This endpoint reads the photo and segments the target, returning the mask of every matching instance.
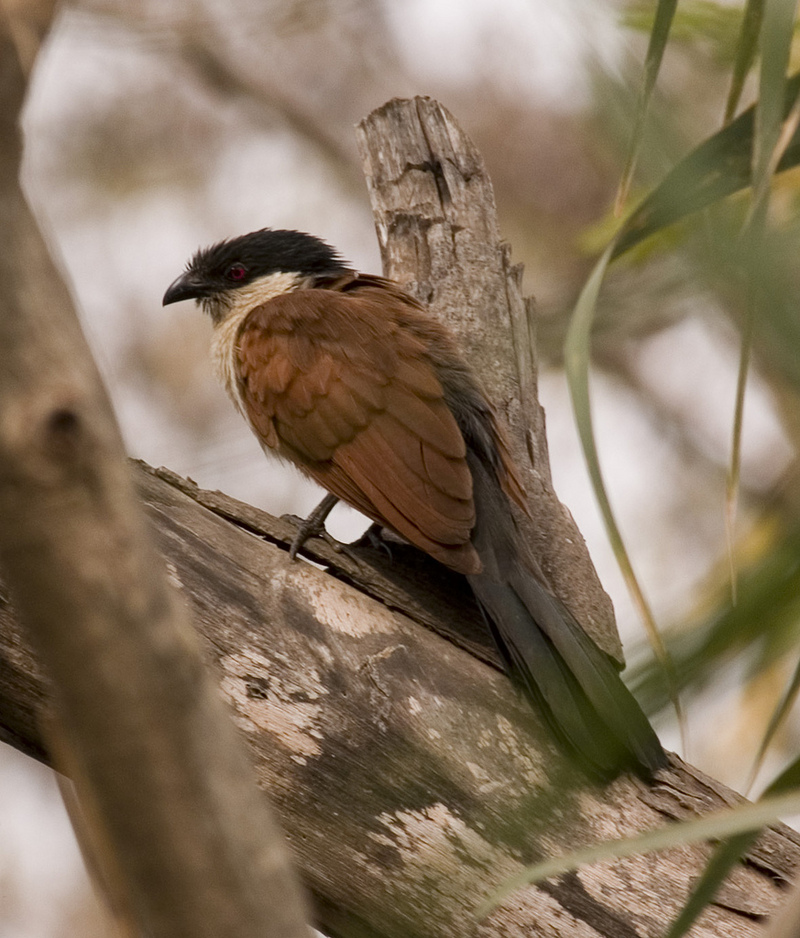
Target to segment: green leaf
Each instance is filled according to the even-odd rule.
[[[752,164],[754,137],[755,105],[721,130],[703,142],[671,170],[659,185],[630,216],[619,234],[613,256],[618,257],[654,233],[695,212],[750,185],[753,179]],[[778,173],[800,164],[800,131],[795,130],[775,168]],[[800,91],[800,73],[787,80],[781,114],[788,117]]]
[[[711,902],[730,871],[747,851],[759,835],[760,829],[739,834],[723,841],[719,844],[700,878],[695,884],[684,907],[670,928],[665,938],[682,938],[702,911]],[[765,791],[762,797],[776,795],[796,789],[800,784],[800,758],[780,774]]]
[[[744,416],[745,396],[753,343],[754,309],[754,290],[751,282],[748,292],[749,301],[742,332],[733,421],[730,462],[726,476],[725,515],[725,529],[730,571],[731,597],[734,606],[737,600],[737,588],[738,576],[734,559],[734,554],[736,539],[735,532],[741,465],[741,445]]]
[[[779,144],[782,123],[791,110],[792,100],[787,108],[786,80],[792,37],[792,29],[797,4],[795,0],[768,0],[765,8],[761,36],[761,59],[759,99],[756,104],[753,158],[753,175],[754,201],[756,205],[766,200],[773,170],[773,156]]]
[[[716,812],[703,817],[674,823],[635,837],[608,841],[562,856],[550,858],[527,868],[507,881],[478,907],[476,915],[482,919],[503,901],[505,897],[518,888],[572,871],[582,866],[608,859],[644,854],[682,845],[752,832],[783,817],[800,812],[800,790],[769,797],[754,804],[748,803]]]
[[[642,137],[645,119],[653,89],[657,78],[678,0],[659,0],[647,50],[644,71],[644,80],[642,85],[628,157],[623,172],[616,199],[616,213],[620,214],[627,197],[637,160]]]
[[[679,699],[677,679],[672,662],[661,637],[648,602],[638,580],[611,507],[600,466],[593,427],[589,389],[589,374],[591,330],[601,284],[616,243],[612,240],[594,267],[577,301],[570,323],[565,343],[565,370],[572,401],[576,424],[594,493],[600,508],[609,541],[629,591],[644,623],[648,638],[664,675],[683,736],[685,736],[685,719]]]
[[[783,723],[794,704],[800,691],[800,662],[798,662],[793,675],[781,699],[772,714],[767,728],[761,741],[751,769],[748,789],[752,784],[762,765],[765,756],[775,734]]]
[[[732,65],[736,56],[737,44],[741,30],[741,13],[737,7],[712,0],[683,0],[675,16],[672,26],[670,40],[673,45],[680,44],[693,48],[709,49],[715,62],[726,67]],[[626,7],[622,20],[624,25],[634,29],[650,32],[654,20],[652,0],[644,0]]]
[[[745,80],[753,64],[758,43],[763,15],[765,0],[747,0],[742,20],[731,81],[731,85],[726,103],[724,120],[726,124],[730,122],[738,106]]]
[[[750,242],[762,244],[764,237],[772,175],[791,134],[797,129],[798,110],[794,104],[786,117],[787,133],[782,135],[786,94],[786,80],[797,0],[769,0],[765,7],[761,35],[761,61],[759,99],[756,105],[753,152],[753,197],[743,236]],[[731,457],[726,486],[726,526],[729,556],[733,556],[741,458],[741,441],[746,385],[752,351],[754,322],[764,304],[758,285],[758,279],[748,264],[747,305],[742,337],[733,426]],[[734,602],[736,598],[736,569],[731,563],[731,588]]]
[[[719,888],[733,868],[757,838],[759,831],[755,830],[736,835],[721,842],[717,847],[700,878],[695,884],[685,905],[670,927],[665,938],[682,938],[693,924],[697,918],[713,900]]]
[[[796,788],[800,788],[800,756],[792,762],[777,776],[766,790],[766,793],[777,793],[790,790]]]

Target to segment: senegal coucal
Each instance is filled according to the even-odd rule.
[[[323,241],[298,231],[264,229],[200,250],[164,294],[163,304],[194,298],[210,316],[214,326],[213,357],[218,376],[265,450],[284,457],[330,492],[455,571],[466,576],[512,678],[542,710],[553,729],[586,766],[607,778],[626,768],[647,776],[665,763],[666,756],[640,707],[622,682],[612,661],[593,643],[565,607],[542,582],[515,521],[512,503],[527,513],[526,496],[493,409],[446,328],[390,280],[357,273]]]

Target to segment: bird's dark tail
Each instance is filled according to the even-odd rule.
[[[585,769],[602,778],[610,778],[627,769],[648,778],[668,760],[644,713],[622,681],[612,660],[590,639],[563,604],[543,584],[533,570],[505,497],[491,471],[475,459],[471,460],[478,520],[472,540],[484,565],[483,573],[467,577],[511,676],[529,698],[540,708],[554,731]]]

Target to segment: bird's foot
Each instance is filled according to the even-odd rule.
[[[343,553],[355,560],[358,560],[348,546],[339,541],[327,532],[325,525],[327,517],[339,499],[335,496],[329,494],[319,503],[305,519],[289,514],[282,516],[282,520],[288,521],[297,527],[297,531],[290,545],[289,555],[292,560],[296,559],[298,553],[309,539],[316,537],[321,539],[338,553]]]
[[[390,544],[383,535],[383,526],[377,523],[372,523],[359,540],[359,542],[368,544],[373,550],[385,552],[389,562],[394,560]]]

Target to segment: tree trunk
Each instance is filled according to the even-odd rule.
[[[547,581],[601,647],[621,661],[622,654],[610,600],[600,584],[583,539],[568,510],[559,501],[552,486],[543,410],[538,401],[534,301],[521,293],[522,266],[511,263],[509,246],[501,242],[492,185],[480,154],[449,112],[435,101],[420,96],[412,100],[393,100],[372,113],[358,125],[358,138],[386,275],[397,281],[450,325],[461,341],[461,347],[511,430],[512,448],[525,483],[535,525],[522,515],[518,517]]]

